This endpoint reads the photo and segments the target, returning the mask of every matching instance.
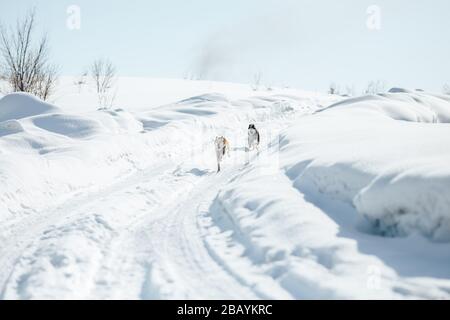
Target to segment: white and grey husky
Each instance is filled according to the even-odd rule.
[[[254,124],[250,124],[248,128],[248,149],[249,151],[255,149],[259,150],[260,139],[260,135]]]

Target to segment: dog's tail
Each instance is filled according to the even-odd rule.
[[[224,139],[224,156],[228,151],[228,156],[230,156],[230,145],[229,141],[225,138]]]

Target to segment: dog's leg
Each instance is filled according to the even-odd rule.
[[[250,145],[246,148],[245,153],[245,163],[243,164],[248,165],[250,161]]]
[[[216,150],[217,165],[218,171],[216,172],[220,172],[221,168],[220,167],[220,163],[222,159],[222,157],[223,151],[221,150]]]

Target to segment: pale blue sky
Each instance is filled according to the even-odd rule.
[[[37,9],[40,25],[50,33],[53,59],[61,66],[61,73],[68,75],[79,74],[95,57],[102,56],[110,58],[116,65],[121,75],[172,78],[179,78],[188,73],[202,74],[209,79],[242,82],[250,82],[253,74],[259,70],[263,75],[263,82],[272,85],[283,85],[322,90],[326,89],[331,81],[361,88],[370,80],[385,80],[389,86],[399,86],[432,90],[440,90],[443,84],[450,81],[450,0],[340,0],[164,0],[57,0],[0,0],[0,22],[9,24],[33,6]],[[381,8],[381,31],[370,31],[366,25],[368,6],[376,4]],[[68,5],[78,5],[81,10],[81,30],[69,30],[66,26]]]

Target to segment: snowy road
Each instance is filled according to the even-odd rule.
[[[251,262],[242,253],[232,254],[233,264],[222,261],[221,254],[233,249],[225,235],[214,233],[211,223],[211,211],[214,200],[223,186],[236,177],[251,161],[255,161],[267,151],[264,145],[259,155],[245,152],[246,145],[233,145],[231,157],[225,159],[224,171],[215,173],[215,156],[209,142],[210,136],[205,136],[201,144],[206,146],[201,154],[196,154],[194,159],[180,157],[178,162],[164,161],[121,178],[115,183],[99,190],[86,190],[72,196],[54,209],[32,214],[11,225],[1,224],[2,245],[0,249],[0,277],[1,299],[52,298],[101,299],[221,298],[242,299],[289,297],[283,290],[274,290],[277,286],[272,278],[257,272]],[[294,119],[279,119],[270,118],[265,128],[273,135]],[[239,123],[244,129],[247,123]],[[240,266],[238,270],[230,265]]]
[[[222,187],[240,173],[245,165],[245,146],[235,148],[229,167],[219,174],[207,168],[197,168],[191,164],[178,164],[170,163],[142,170],[99,192],[85,193],[75,196],[48,214],[36,216],[12,228],[5,228],[9,233],[5,235],[1,253],[2,270],[10,270],[8,277],[0,279],[5,284],[1,297],[6,299],[49,298],[56,296],[63,298],[121,299],[200,298],[214,298],[247,299],[287,296],[281,289],[278,294],[273,291],[273,279],[255,274],[249,279],[243,278],[244,270],[233,270],[222,262],[215,250],[221,250],[229,245],[226,241],[220,242],[220,236],[215,236],[215,248],[207,242],[211,226],[206,227],[213,201]],[[235,254],[233,259],[242,259],[239,265],[247,265],[251,273],[251,262]],[[263,288],[266,282],[270,283],[271,293]],[[210,152],[210,162],[213,169],[214,158]],[[258,155],[252,154],[253,161]]]
[[[341,98],[282,89],[257,96],[238,86],[221,83],[221,91],[240,97],[233,99],[222,93],[190,95],[177,102],[155,108],[144,108],[88,110],[74,114],[23,95],[8,95],[0,101],[0,299],[218,299],[403,298],[448,299],[450,295],[450,246],[448,242],[448,172],[443,164],[450,155],[441,148],[442,141],[449,138],[450,98],[403,91],[383,96],[372,96],[347,100],[323,112],[314,113]],[[225,135],[231,142],[231,157],[225,157],[221,172],[217,174],[213,141],[216,135]],[[246,130],[249,123],[255,123],[262,135],[261,152],[246,152]],[[191,84],[204,92],[205,83]]]

